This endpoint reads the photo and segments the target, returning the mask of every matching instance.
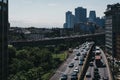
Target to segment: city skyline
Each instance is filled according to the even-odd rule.
[[[88,8],[87,9],[87,18],[89,14],[90,9],[91,10],[95,10],[96,11],[96,15],[101,17],[105,15],[104,14],[107,4],[112,4],[120,2],[118,1],[120,0],[116,0],[108,1],[110,0],[102,1],[104,0],[100,1],[96,1],[92,0],[90,1],[80,0],[82,1],[78,0],[73,1],[71,0],[72,1],[65,0],[67,1],[62,0],[58,1],[54,0],[50,1],[46,0],[42,1],[36,0],[30,0],[22,1],[24,0],[17,1],[11,0],[9,5],[10,6],[9,9],[9,18],[11,25],[11,26],[26,27],[34,26],[35,27],[41,27],[39,28],[43,27],[48,28],[57,27],[61,27],[62,29],[63,25],[64,21],[65,23],[65,12],[69,11],[68,10],[73,12],[74,15],[74,12],[75,8],[80,7]]]

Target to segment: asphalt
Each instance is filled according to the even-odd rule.
[[[51,80],[60,80],[62,74],[67,74],[68,78],[67,80],[71,80],[70,77],[71,79],[71,74],[74,70],[76,66],[77,67],[79,68],[79,73],[77,74],[79,74],[82,68],[83,67],[79,65],[80,57],[81,56],[78,56],[79,60],[75,60],[74,57],[75,57],[77,52],[80,52],[80,55],[82,55],[81,50],[83,48],[79,47],[81,48],[75,49],[74,48],[73,52],[64,63],[60,66],[56,72],[50,79]],[[74,67],[72,68],[70,68],[68,67],[70,63],[74,63]],[[84,65],[84,62],[83,63]]]
[[[99,80],[103,80],[103,78],[107,78],[108,77],[109,78],[109,74],[110,74],[108,70],[108,66],[104,67],[98,67],[98,69],[100,76],[101,79]],[[92,80],[94,77],[94,68],[96,67],[95,60],[94,60],[93,64],[94,62],[94,66],[89,66],[88,70],[86,71],[91,73],[91,77],[89,78],[88,78],[85,76],[84,80]],[[104,52],[100,49],[101,54],[100,55],[102,56],[102,60],[105,65],[107,65],[106,60],[107,62]],[[111,79],[107,79],[110,80],[111,80]]]

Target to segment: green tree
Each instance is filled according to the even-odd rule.
[[[11,45],[8,45],[8,49],[9,59],[9,64],[13,57],[14,59],[16,56],[16,48]]]
[[[11,65],[10,66],[10,72],[14,74],[16,74],[17,72],[24,71],[28,71],[26,70],[30,69],[34,67],[33,63],[27,60],[20,60],[16,58],[14,58]]]
[[[37,67],[39,68],[34,68],[30,69],[27,73],[28,80],[41,80],[41,77],[43,73],[43,71],[42,67]]]
[[[16,56],[18,59],[27,59],[29,56],[29,51],[28,51],[24,49],[22,50],[17,51]]]

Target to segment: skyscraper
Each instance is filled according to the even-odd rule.
[[[89,16],[89,22],[95,22],[96,20],[96,12],[94,11],[90,11]]]
[[[0,80],[7,80],[8,74],[8,57],[7,48],[8,46],[7,41],[8,27],[8,0],[0,0]]]
[[[67,13],[66,11],[66,22],[64,26],[64,27],[69,28],[73,28],[74,26],[74,14],[73,16],[72,12],[68,11]]]
[[[86,8],[78,7],[79,8],[75,8],[75,22],[77,23],[81,23],[81,22],[85,23],[87,19],[87,12]]]
[[[118,2],[117,4],[109,5],[108,4],[107,9],[105,13],[105,15],[106,19],[105,22],[106,26],[105,24],[106,34],[106,38],[105,36],[106,40],[106,51],[111,54],[114,56],[112,57],[118,57],[120,60],[120,5]]]
[[[69,18],[68,28],[73,28],[74,26],[74,20],[75,22],[74,17],[74,16],[75,15],[71,14],[70,13]]]

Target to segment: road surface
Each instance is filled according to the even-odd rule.
[[[83,45],[78,48],[74,49],[72,54],[70,55],[66,61],[67,62],[65,62],[60,66],[56,72],[51,78],[50,80],[60,80],[62,74],[67,74],[68,78],[67,80],[71,80],[71,74],[74,70],[76,66],[77,67],[79,68],[79,72],[80,72],[82,68],[82,64],[81,66],[79,65],[80,59],[84,52],[85,53],[86,52],[87,54],[90,48],[90,45],[87,45],[87,43],[85,44],[86,43],[82,44]],[[76,60],[74,59],[76,55],[76,53],[78,53],[79,51],[80,55],[79,57],[78,55],[78,60]],[[68,67],[70,63],[74,63],[74,67],[71,67],[73,68]],[[87,48],[83,46],[87,46],[88,50],[85,49]],[[84,62],[83,63],[84,65]]]

